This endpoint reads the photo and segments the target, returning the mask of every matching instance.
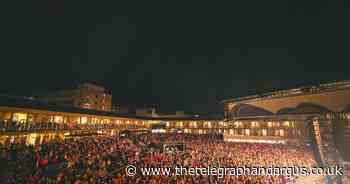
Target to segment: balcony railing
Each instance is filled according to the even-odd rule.
[[[32,123],[12,122],[0,122],[0,132],[30,132],[47,131],[51,131],[72,130],[93,130],[114,129],[132,129],[145,128],[145,126],[144,125],[122,124],[78,124],[56,123],[51,122],[41,123]]]

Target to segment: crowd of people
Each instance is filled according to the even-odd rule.
[[[177,153],[175,155],[163,152],[165,150],[156,150],[146,156],[137,166],[139,168],[151,167],[155,168],[160,166],[170,168],[175,166],[173,165],[182,166],[188,168],[205,168],[209,167],[224,168],[244,166],[248,167],[259,166],[263,167],[274,166],[286,167],[291,166],[311,167],[317,165],[310,150],[306,145],[281,145],[263,144],[241,143],[229,143],[212,137],[207,135],[197,136],[190,136],[168,135],[159,139],[159,135],[150,139],[157,142],[162,141],[165,143],[174,142],[183,142],[186,146],[186,151]],[[270,184],[293,183],[295,177],[277,176],[248,175],[234,176],[226,175],[222,176],[194,175],[185,175],[162,177],[151,175],[144,175],[140,174],[135,177],[128,177],[124,174],[124,181],[128,180],[132,183],[175,183],[183,184],[192,183],[223,183],[228,184],[232,183],[239,184]]]
[[[120,184],[133,184],[140,183],[144,184],[169,183],[190,184],[213,183],[262,184],[272,184],[293,183],[293,177],[289,178],[282,176],[267,176],[249,175],[233,176],[225,175],[221,177],[204,175],[191,175],[169,176],[143,175],[138,173],[134,176],[129,176],[125,171],[125,167],[130,163],[138,168],[145,167],[172,167],[176,165],[186,167],[209,167],[258,166],[311,166],[316,165],[313,155],[308,147],[304,145],[282,145],[242,143],[232,143],[224,142],[219,136],[211,135],[162,134],[164,135],[144,134],[144,135],[120,137],[104,136],[69,139],[62,141],[52,141],[34,146],[18,145],[6,145],[0,148],[0,159],[1,169],[0,180],[2,184],[23,183],[44,184],[48,183],[63,184],[69,183],[76,184],[107,184],[111,183]],[[186,150],[169,154],[162,149],[162,145],[175,142],[185,144]]]
[[[62,141],[53,141],[36,146],[16,145],[8,145],[1,148],[0,158],[1,170],[0,180],[2,184],[19,183],[46,184],[49,183],[72,183],[76,184],[83,183],[112,183],[112,179],[124,165],[136,158],[140,148],[133,143],[130,139],[115,137],[87,137],[76,139],[70,139]]]
[[[0,132],[11,132],[32,131],[45,131],[50,130],[54,131],[59,130],[88,130],[109,129],[130,129],[137,128],[137,125],[131,125],[109,124],[78,124],[70,125],[65,123],[45,122],[21,122],[7,121],[9,122],[4,121],[0,121]]]

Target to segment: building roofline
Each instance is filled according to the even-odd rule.
[[[328,113],[319,114],[321,113],[299,113],[297,114],[278,114],[268,115],[254,116],[256,115],[248,116],[241,116],[235,117],[231,120],[237,121],[244,120],[281,120],[287,119],[285,120],[303,120],[309,117],[314,116],[322,116]]]
[[[103,116],[119,118],[128,118],[144,120],[160,120],[164,121],[171,120],[222,120],[219,118],[197,116],[169,117],[157,117],[141,116],[129,114],[124,114],[106,111],[100,111],[88,109],[84,109],[71,106],[65,106],[56,104],[40,102],[31,98],[26,97],[8,96],[0,95],[0,107],[5,107],[24,108],[36,110],[50,111],[57,112],[70,113],[83,114],[95,116]]]
[[[302,86],[298,88],[293,88],[282,90],[277,90],[275,91],[258,94],[252,95],[233,98],[222,100],[221,99],[220,104],[226,103],[229,102],[242,102],[254,100],[261,100],[275,98],[280,98],[294,96],[308,94],[312,94],[321,93],[333,90],[337,90],[346,89],[350,88],[350,80],[345,80],[341,81],[326,83],[315,85]]]

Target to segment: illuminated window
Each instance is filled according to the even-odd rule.
[[[16,122],[26,122],[27,118],[27,114],[25,113],[13,113],[13,119],[12,120]]]
[[[202,127],[207,127],[207,121],[204,121],[202,125],[204,126]]]
[[[225,126],[224,125],[224,124],[221,120],[219,123],[220,128],[221,127]]]
[[[54,116],[54,122],[57,123],[62,123],[63,121],[63,117],[61,116]]]
[[[166,122],[166,127],[170,127],[170,122]]]
[[[267,130],[266,129],[262,129],[262,136],[266,136],[267,134]]]
[[[283,124],[283,126],[288,127],[290,127],[290,122],[288,121],[284,121]]]
[[[211,126],[211,122],[209,121],[207,122],[208,126],[207,124],[208,128],[209,128],[213,127]]]
[[[273,125],[273,123],[271,122],[267,122],[267,126],[270,127],[274,126]]]
[[[282,129],[278,129],[280,130],[275,130],[275,136],[285,136],[285,131]]]
[[[26,137],[26,145],[35,145],[37,137],[37,134],[35,133],[31,133],[33,134],[28,134],[30,135]]]
[[[96,118],[91,118],[91,123],[93,124],[97,124],[98,123],[98,119]]]
[[[48,118],[48,122],[54,122],[54,116],[49,116]],[[46,122],[45,120],[44,122]]]
[[[27,122],[31,123],[34,122],[34,115],[33,114],[29,114],[27,118]],[[1,121],[1,116],[0,119]]]
[[[345,117],[346,115],[346,119],[350,120],[350,113],[346,113]]]
[[[81,117],[81,124],[87,124],[88,120],[87,117]]]
[[[245,134],[246,136],[250,136],[250,129],[245,129]]]
[[[252,121],[254,122],[251,122],[251,126],[252,128],[256,126],[256,122]]]
[[[255,121],[253,121],[252,123],[251,121],[251,126],[252,128],[259,127],[259,123]]]
[[[278,122],[274,122],[274,126],[277,127],[281,126],[280,125],[280,123]]]
[[[243,122],[239,121],[235,121],[234,124],[235,129],[236,128],[243,127]]]
[[[190,126],[196,128],[197,126],[197,122],[195,121],[191,121],[190,124]]]
[[[76,124],[80,123],[79,122],[79,117],[71,117],[69,118],[71,123]]]
[[[279,131],[279,135],[283,137],[284,135],[285,137],[285,133],[283,129],[280,129]]]
[[[179,121],[180,122],[176,122],[176,126],[179,127],[183,127],[183,122]]]
[[[203,134],[203,130],[200,129],[199,132],[199,134]]]
[[[232,129],[230,129],[230,133],[228,134],[233,135],[234,134],[234,130]]]
[[[234,106],[234,104],[233,103],[229,103],[228,105],[228,109],[232,109]]]
[[[290,124],[291,122],[291,127],[293,127],[294,129],[295,125],[295,121],[291,121]]]

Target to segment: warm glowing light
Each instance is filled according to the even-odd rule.
[[[26,139],[26,145],[35,145],[36,140],[37,138],[37,134],[35,133],[31,133],[33,134],[29,134]]]
[[[228,134],[233,135],[234,134],[234,130],[232,129],[230,129],[230,133]]]
[[[243,122],[239,121],[235,121],[234,124],[235,129],[236,128],[243,127]]]
[[[280,125],[280,123],[278,122],[274,122],[274,126],[277,127],[281,126]]]
[[[346,113],[346,115],[345,115],[348,120],[350,120],[350,113]]]
[[[274,126],[273,125],[273,123],[271,122],[267,122],[267,126],[270,127]]]
[[[207,122],[208,126],[207,124],[208,128],[209,128],[213,127],[212,126],[211,122],[209,121]]]
[[[151,132],[154,133],[164,133],[167,131],[164,129],[152,129]]]
[[[87,121],[87,117],[81,117],[81,122],[79,123],[83,124],[87,124],[88,120]]]
[[[232,109],[234,106],[234,104],[232,103],[228,103],[228,109]]]
[[[255,121],[252,121],[251,123],[251,127],[254,128],[255,127],[259,127],[259,123]]]
[[[177,128],[178,127],[182,127],[183,126],[183,122],[181,121],[177,122],[176,123]]]
[[[284,121],[283,124],[285,127],[290,127],[290,122],[288,121]]]
[[[109,119],[103,119],[103,124],[109,124]]]
[[[54,116],[54,122],[57,123],[62,123],[63,121],[63,117],[61,116]]]
[[[16,122],[26,122],[27,118],[27,114],[25,113],[13,113],[13,119],[12,120]]]
[[[279,131],[280,136],[285,136],[285,133],[283,129],[280,129],[280,133]]]
[[[250,134],[250,129],[245,129],[245,135],[249,136]]]
[[[260,143],[275,144],[285,144],[286,142],[282,140],[266,140],[262,139],[264,140],[260,139],[243,139],[227,138],[229,139],[225,139],[225,141],[230,142],[236,142],[251,143]]]
[[[195,121],[191,121],[190,124],[191,127],[196,128],[197,126],[197,122]]]
[[[278,129],[280,130],[275,130],[275,136],[285,136],[285,133],[283,129]]]

